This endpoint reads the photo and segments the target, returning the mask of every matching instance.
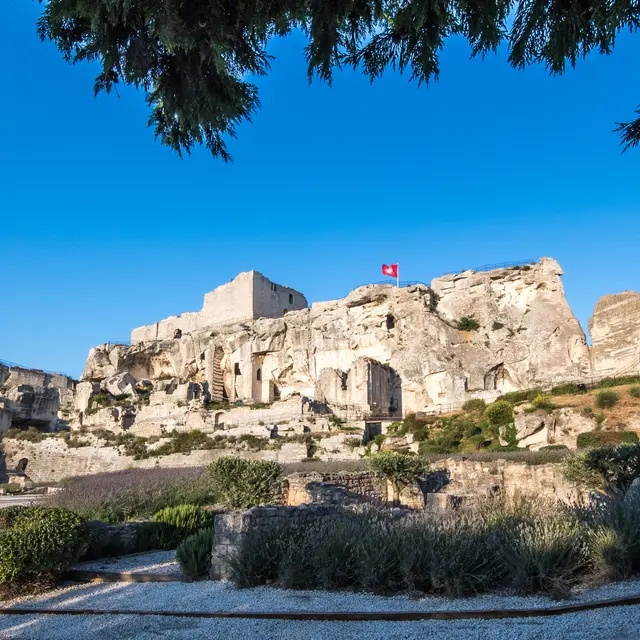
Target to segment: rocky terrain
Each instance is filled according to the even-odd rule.
[[[640,332],[639,294],[628,292],[600,299],[589,324],[594,346],[588,348],[586,337],[565,299],[559,262],[543,257],[539,263],[476,273],[472,271],[437,278],[428,286],[369,285],[356,289],[343,299],[313,304],[309,309],[302,293],[275,284],[255,272],[247,272],[205,296],[203,309],[132,330],[131,345],[101,344],[90,351],[81,381],[15,368],[0,368],[0,429],[31,426],[48,432],[67,425],[75,439],[31,437],[30,441],[5,438],[4,445],[9,467],[20,459],[39,460],[37,473],[50,477],[125,468],[137,454],[140,466],[159,464],[147,455],[153,447],[174,446],[177,434],[207,434],[206,450],[186,456],[178,446],[161,463],[192,464],[230,449],[242,454],[290,461],[308,458],[359,458],[364,444],[409,413],[429,413],[455,410],[471,399],[495,400],[503,394],[536,387],[547,389],[567,380],[581,381],[637,369]],[[574,447],[577,434],[596,428],[595,419],[568,408],[545,414],[520,409],[514,420],[520,446],[536,449],[555,442]]]

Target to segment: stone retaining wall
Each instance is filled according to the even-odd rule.
[[[238,551],[244,535],[250,530],[266,530],[279,523],[283,525],[289,523],[296,526],[306,526],[321,518],[330,517],[335,511],[335,507],[327,505],[303,505],[296,507],[286,506],[264,507],[255,507],[248,510],[234,511],[216,515],[214,519],[214,532],[212,548],[212,562],[210,574],[211,579],[216,580],[228,579],[230,575],[230,558]]]

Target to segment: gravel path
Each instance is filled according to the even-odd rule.
[[[133,555],[126,557],[107,558],[74,564],[72,568],[93,571],[126,572],[135,573],[170,574],[181,574],[180,568],[175,559],[175,550],[170,551],[163,551]]]
[[[485,621],[476,620],[401,622],[321,622],[201,619],[121,616],[0,616],[0,638],[79,640],[83,638],[133,638],[137,640],[164,638],[224,638],[230,640],[248,638],[276,638],[284,640],[321,640],[333,638],[358,639],[399,639],[427,638],[471,640],[487,640],[516,638],[520,640],[578,639],[593,640],[634,640],[640,638],[640,606],[627,606],[552,617]],[[387,598],[362,594],[293,591],[265,588],[238,591],[228,583],[208,582],[196,583],[122,583],[78,585],[57,590],[44,595],[10,603],[21,606],[69,608],[226,611],[417,611],[541,607],[560,604],[541,597],[518,597],[495,595],[452,600],[441,598],[412,599],[406,596]],[[606,586],[580,594],[572,602],[606,599],[640,594],[640,580]]]

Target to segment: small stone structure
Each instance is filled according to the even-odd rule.
[[[285,506],[263,507],[255,507],[248,510],[233,511],[216,515],[214,519],[214,532],[212,548],[212,562],[210,576],[212,580],[224,580],[230,577],[229,560],[239,548],[243,537],[249,530],[266,530],[278,524],[290,524],[300,527],[308,526],[319,519],[329,517],[336,512],[336,507],[329,505],[303,505],[296,507]]]

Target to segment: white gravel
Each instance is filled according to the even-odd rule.
[[[169,551],[161,551],[114,558],[107,558],[74,564],[72,569],[77,569],[93,571],[123,572],[136,573],[169,574],[181,574],[181,569],[175,558],[175,550]]]
[[[628,640],[640,638],[640,606],[627,606],[549,617],[521,619],[400,622],[328,622],[237,620],[215,620],[145,616],[0,616],[0,638],[56,638],[72,640],[84,638],[206,638],[243,639],[248,637],[310,640],[335,638],[358,639],[378,638],[391,639],[433,638],[474,640],[478,639],[497,640],[512,638],[523,640],[559,639]],[[542,597],[521,597],[494,595],[460,599],[428,598],[414,599],[404,596],[388,598],[364,594],[294,591],[265,588],[238,590],[229,584],[208,581],[196,583],[121,583],[77,585],[8,604],[38,607],[111,609],[140,609],[172,611],[415,611],[544,607],[561,604]],[[586,591],[570,602],[606,599],[640,594],[640,581],[629,581]]]

